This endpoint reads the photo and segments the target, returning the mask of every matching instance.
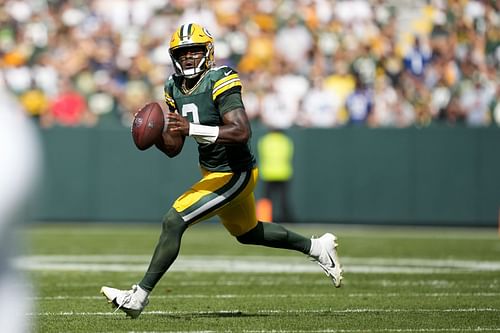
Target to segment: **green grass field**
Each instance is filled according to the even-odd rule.
[[[239,245],[219,224],[196,225],[185,234],[179,258],[151,295],[150,304],[137,320],[127,319],[122,312],[115,313],[99,292],[101,285],[108,285],[126,289],[141,279],[159,234],[159,226],[148,224],[91,224],[34,225],[23,231],[30,246],[27,255],[15,261],[26,273],[36,287],[35,308],[28,316],[33,322],[35,332],[428,332],[479,332],[500,331],[500,240],[495,229],[414,228],[320,225],[289,225],[290,229],[311,236],[330,231],[338,234],[340,241],[339,253],[345,270],[343,287],[336,290],[318,266],[299,253],[260,247]]]

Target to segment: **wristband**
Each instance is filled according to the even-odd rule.
[[[189,135],[195,138],[197,142],[202,143],[213,143],[217,140],[219,133],[219,126],[209,126],[191,123],[189,125]]]

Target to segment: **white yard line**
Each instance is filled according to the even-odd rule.
[[[253,312],[251,311],[230,310],[210,311],[143,311],[140,316],[149,315],[232,315],[237,316],[245,313],[249,314],[253,313],[264,314],[335,314],[358,313],[465,313],[500,313],[500,309],[492,308],[467,308],[445,309],[383,309],[361,308],[355,308],[351,309],[336,310],[330,309],[308,310],[257,310]],[[123,315],[123,313],[109,312],[81,312],[69,311],[67,312],[38,312],[26,313],[30,316],[104,316]]]
[[[296,277],[292,278],[288,275],[274,276],[272,280],[265,276],[254,276],[241,280],[231,280],[229,276],[221,280],[209,281],[187,281],[181,280],[175,275],[171,275],[170,280],[172,285],[186,287],[221,286],[283,286],[304,285],[304,280]],[[355,283],[359,286],[380,286],[381,288],[404,287],[425,287],[437,290],[460,286],[459,282],[442,280],[401,280],[371,279],[369,280],[360,280]],[[476,283],[466,284],[469,289],[489,290],[498,290],[500,286],[500,279],[490,281],[486,284],[482,283]],[[58,286],[62,288],[72,288],[95,287],[95,283],[59,282]],[[331,285],[331,281],[324,279],[308,281],[308,285]],[[46,288],[50,284],[43,282],[36,284],[41,288]],[[130,274],[135,276],[135,273]]]
[[[300,256],[296,257],[286,256],[281,257],[245,256],[181,256],[172,267],[170,271],[187,272],[251,272],[274,273],[315,273],[319,270],[317,265]],[[451,273],[463,273],[479,271],[500,271],[500,261],[460,260],[450,260],[415,258],[398,259],[388,258],[358,258],[346,257],[341,259],[346,273],[420,274]],[[17,258],[13,263],[19,268],[25,270],[58,271],[126,272],[142,272],[146,269],[149,260],[149,256],[103,255],[84,255],[80,256],[46,255],[44,256],[27,256]]]
[[[249,295],[235,294],[171,294],[167,295],[153,295],[149,297],[152,299],[205,299],[209,298],[222,299],[251,298],[259,298],[257,299],[267,298],[331,298],[331,294],[253,294]],[[368,298],[373,297],[377,298],[382,297],[426,297],[430,298],[453,297],[500,297],[500,293],[493,293],[479,292],[477,293],[351,293],[342,296],[346,297],[357,298]],[[56,296],[34,297],[32,299],[39,301],[55,301],[78,300],[86,300],[103,299],[103,296],[75,296],[60,295]]]

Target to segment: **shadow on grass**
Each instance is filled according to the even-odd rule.
[[[180,314],[161,314],[161,316],[169,318],[181,319],[208,318],[241,318],[264,317],[269,317],[271,314],[261,313],[245,313],[241,311],[208,311],[206,312],[194,312],[190,313],[188,312]]]

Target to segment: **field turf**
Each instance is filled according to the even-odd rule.
[[[186,232],[178,260],[150,296],[150,304],[137,320],[128,319],[121,311],[115,313],[98,291],[102,285],[126,289],[141,279],[159,235],[160,225],[146,224],[35,224],[23,230],[28,249],[24,256],[16,259],[16,265],[24,271],[35,287],[34,310],[26,316],[32,323],[35,332],[304,332],[500,332],[500,239],[495,229],[422,228],[324,225],[287,225],[290,229],[309,236],[331,231],[339,235],[339,253],[345,270],[343,288],[336,289],[318,266],[300,253],[239,244],[218,224],[199,224]]]

